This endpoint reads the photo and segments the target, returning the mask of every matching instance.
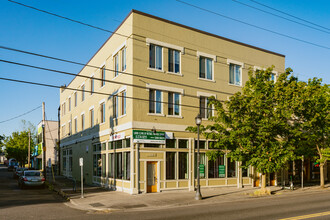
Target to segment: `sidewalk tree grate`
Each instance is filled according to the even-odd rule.
[[[105,205],[101,203],[92,203],[88,205],[91,205],[89,206],[96,207],[101,207]]]

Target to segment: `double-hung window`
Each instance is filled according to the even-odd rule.
[[[209,101],[207,97],[200,96],[200,116],[203,118],[207,118],[211,116],[212,116],[212,109],[208,106],[209,102]]]
[[[201,56],[200,55],[200,59],[199,78],[203,79],[212,80],[213,80],[213,75],[212,60],[213,59]]]
[[[104,65],[101,69],[101,86],[102,88],[105,84],[105,76],[106,74],[105,67]]]
[[[149,113],[160,114],[162,113],[162,92],[159,90],[150,89],[149,94]]]
[[[117,118],[118,116],[118,97],[119,96],[115,95],[113,97],[113,118]]]
[[[169,92],[168,95],[168,115],[172,115],[179,116],[180,114],[180,95],[179,93]]]
[[[74,93],[75,101],[75,107],[77,107],[77,103],[78,101],[77,98],[78,100],[77,93],[77,92]]]
[[[94,125],[94,109],[91,109],[90,112],[90,127],[93,127]]]
[[[86,100],[85,99],[85,85],[82,85],[81,89],[82,91],[82,101]]]
[[[77,134],[78,130],[77,125],[78,127],[77,122],[77,118],[74,118],[75,134],[76,132]]]
[[[176,50],[170,49],[168,51],[168,71],[174,73],[180,73],[180,52]]]
[[[83,131],[85,128],[85,116],[83,113],[81,116],[81,127]]]
[[[90,94],[92,95],[94,91],[94,77],[91,77],[90,85],[91,89]]]
[[[162,70],[162,48],[163,47],[151,44],[150,43],[149,52],[149,68],[160,70]]]
[[[100,119],[101,123],[104,123],[105,121],[105,102],[103,102],[103,104],[102,102],[100,106],[101,120]]]
[[[119,58],[117,53],[114,57],[114,68],[115,72],[114,70],[115,74],[114,76],[116,76],[114,77],[118,76],[119,72],[118,74],[119,68]]]
[[[126,48],[125,46],[122,50],[121,55],[121,59],[122,57],[121,62],[121,70],[124,71],[126,70]]]
[[[241,66],[239,65],[230,63],[229,66],[229,83],[235,85],[239,85],[240,87],[241,83]]]
[[[70,112],[71,110],[71,96],[68,100],[69,110]]]
[[[126,91],[123,91],[121,95],[121,115],[125,115],[126,113]]]

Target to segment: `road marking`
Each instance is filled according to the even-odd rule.
[[[299,216],[287,218],[281,219],[279,220],[298,220],[311,218],[323,216],[330,215],[330,211],[325,212],[306,215]]]

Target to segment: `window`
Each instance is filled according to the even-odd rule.
[[[188,179],[188,153],[184,152],[179,152],[179,179]]]
[[[231,158],[228,158],[227,162],[228,161],[227,165],[228,163],[227,177],[236,177],[237,172],[236,169],[236,161],[232,161]]]
[[[102,103],[100,106],[101,119],[101,123],[104,123],[105,121],[105,103]]]
[[[180,94],[178,93],[169,92],[168,95],[168,115],[172,115],[179,116],[180,114],[180,106],[179,108],[180,102]]]
[[[82,85],[81,89],[82,91],[82,98],[81,96],[83,102],[85,99],[85,85]]]
[[[276,77],[274,73],[272,73],[270,77],[270,81],[272,81],[276,82]]]
[[[209,101],[207,97],[200,96],[200,116],[203,118],[207,118],[211,116],[212,116],[212,110],[208,105]]]
[[[106,70],[105,72],[105,67],[104,65],[101,69],[101,86],[102,88],[105,84],[105,78]]]
[[[121,115],[126,115],[126,91],[123,91],[121,97],[121,102],[122,106],[121,107]]]
[[[114,157],[114,153],[109,153],[108,156],[108,175],[110,178],[114,178],[114,160],[115,162]]]
[[[62,132],[64,138],[66,135],[65,125],[62,125]]]
[[[75,134],[76,133],[78,132],[77,125],[77,118],[74,118]]]
[[[101,146],[101,150],[105,151],[106,149],[106,143],[102,143]]]
[[[122,58],[121,62],[122,66],[121,70],[124,71],[126,70],[126,48],[125,46],[122,50],[121,56]]]
[[[241,85],[241,66],[239,65],[233,64],[229,64],[229,83],[235,85]]]
[[[81,127],[82,129],[80,130],[84,130],[85,126],[85,116],[83,113],[81,116]]]
[[[114,68],[115,72],[114,70],[115,76],[115,77],[118,76],[119,66],[119,61],[118,54],[116,54],[113,59],[114,59]]]
[[[149,68],[160,70],[162,70],[162,47],[151,44],[150,43],[149,52]]]
[[[94,109],[91,109],[90,112],[90,127],[93,127],[94,125]]]
[[[170,49],[168,51],[168,70],[169,72],[178,73],[180,72],[180,52],[176,50]]]
[[[183,140],[179,139],[178,142],[179,148],[188,148],[188,140]]]
[[[69,122],[69,135],[73,134],[72,133],[72,124],[70,120]]]
[[[175,148],[176,146],[176,139],[166,139],[166,148]]]
[[[249,169],[247,168],[242,168],[242,177],[248,177],[249,173]],[[245,165],[247,163],[245,162],[241,163]]]
[[[106,177],[106,154],[102,154],[101,157],[101,162],[102,164],[101,163],[102,171],[102,177]]]
[[[68,100],[69,110],[70,112],[71,110],[71,96]]]
[[[113,118],[117,118],[118,116],[118,96],[116,95],[114,96],[113,97]]]
[[[144,146],[146,148],[160,148],[161,145],[159,144],[145,143]]]
[[[225,155],[222,155],[217,158],[217,159],[213,161],[214,160],[209,160],[208,163],[208,178],[223,178],[225,177],[224,156]]]
[[[116,172],[116,177],[117,179],[121,179],[122,177],[122,154],[121,152],[119,153],[114,154],[116,155],[116,168],[115,166]]]
[[[64,116],[66,113],[66,103],[64,102],[63,106]]]
[[[200,153],[200,178],[205,178],[206,173],[205,175],[206,166],[205,168],[206,162],[206,160],[205,153]],[[197,178],[197,153],[195,153],[195,175]]]
[[[176,154],[175,152],[166,152],[166,178],[167,180],[171,180],[175,179],[175,164],[176,158],[175,160]]]
[[[99,176],[100,178],[101,174],[102,164],[101,154],[94,154],[93,157],[93,176]]]
[[[91,77],[90,84],[91,89],[90,94],[92,95],[94,91],[94,77]]]
[[[123,170],[123,179],[126,180],[130,180],[130,152],[124,152],[123,155],[124,153]]]
[[[206,141],[201,140],[200,139],[199,144],[200,149],[205,149]],[[197,149],[197,140],[195,140],[195,149]]]
[[[77,105],[77,101],[78,103],[77,97],[77,93],[76,91],[74,95],[75,97],[75,108]]]
[[[200,56],[200,67],[199,78],[211,80],[213,80],[213,76],[212,63],[212,59]]]
[[[149,113],[160,114],[162,113],[162,108],[161,104],[162,100],[162,92],[160,90],[156,90],[150,89],[149,94]]]

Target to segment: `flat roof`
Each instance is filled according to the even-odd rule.
[[[158,20],[184,28],[198,32],[204,34],[211,36],[230,42],[238,44],[244,46],[252,48],[258,50],[268,53],[283,57],[285,57],[285,55],[268,50],[248,44],[237,41],[227,38],[214,34],[184,25],[179,23],[175,22],[162,18],[146,13],[133,9],[130,12],[120,24],[112,33],[109,37],[95,53],[88,61],[86,64],[88,64],[102,48],[111,38],[115,33],[127,19],[132,13],[136,13],[145,16]],[[71,83],[76,77],[74,77],[66,87],[70,85]],[[79,72],[78,74],[87,66],[85,65]]]

